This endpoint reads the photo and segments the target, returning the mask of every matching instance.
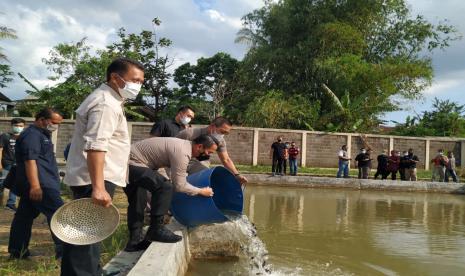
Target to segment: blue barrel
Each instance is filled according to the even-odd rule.
[[[214,167],[192,174],[187,177],[188,182],[194,186],[201,188],[210,186],[214,193],[213,197],[193,196],[178,192],[173,195],[171,207],[171,211],[176,220],[182,224],[189,227],[193,227],[204,224],[224,222],[229,219],[223,214],[241,214],[243,210],[243,195],[241,186],[234,175],[228,170],[223,167]]]

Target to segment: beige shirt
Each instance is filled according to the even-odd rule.
[[[188,128],[179,132],[177,136],[175,137],[182,139],[192,141],[198,137],[202,135],[207,135],[208,133],[208,127],[203,127],[205,128]],[[219,138],[221,139],[218,139],[219,144],[217,150],[217,152],[223,152],[227,151],[226,144],[224,138]]]
[[[137,142],[131,146],[129,165],[145,167],[155,170],[162,168],[170,168],[171,179],[177,191],[192,195],[197,195],[201,189],[194,186],[187,182],[187,169],[192,153],[192,144],[190,141],[169,137],[153,137]]]
[[[76,111],[76,122],[66,167],[66,174],[63,182],[70,186],[79,186],[92,184],[87,165],[87,150],[105,151],[104,175],[104,179],[115,184],[122,187],[126,186],[128,160],[130,149],[130,138],[128,132],[127,122],[123,110],[123,106],[124,100],[112,88],[105,84],[103,84],[88,96],[79,107]]]

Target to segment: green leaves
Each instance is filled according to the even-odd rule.
[[[407,116],[405,123],[397,123],[393,134],[417,136],[442,136],[465,137],[465,106],[448,100],[440,100],[435,97],[433,104],[433,109],[430,111],[425,111],[421,114],[414,117]]]
[[[383,113],[399,109],[394,98],[415,99],[421,98],[421,92],[431,84],[433,72],[429,51],[446,47],[453,41],[460,38],[454,27],[444,23],[435,25],[427,21],[421,16],[412,17],[404,0],[375,1],[331,0],[324,1],[312,0],[284,0],[276,2],[268,1],[263,8],[253,11],[243,17],[244,28],[238,32],[236,41],[247,42],[250,48],[239,69],[239,78],[245,90],[256,91],[261,95],[271,90],[283,91],[286,96],[300,95],[305,97],[310,101],[318,101],[322,104],[319,112],[320,119],[317,128],[324,130],[335,129],[350,131],[361,129],[368,131],[377,127]],[[347,106],[341,107],[344,98]],[[324,83],[327,87],[321,88]]]

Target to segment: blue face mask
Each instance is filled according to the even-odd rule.
[[[13,133],[16,134],[20,134],[24,129],[24,127],[13,126],[12,129]]]

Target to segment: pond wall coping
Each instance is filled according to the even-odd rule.
[[[362,179],[354,178],[314,177],[316,176],[272,176],[268,174],[244,174],[252,185],[265,185],[289,187],[325,188],[346,188],[360,190],[377,190],[394,191],[417,192],[447,193],[454,194],[465,194],[465,183],[445,182],[413,181],[387,180]]]
[[[181,235],[183,239],[179,242],[175,243],[170,243],[152,242],[147,250],[129,253],[122,251],[104,266],[104,275],[122,276],[126,275],[130,276],[151,275],[184,275],[187,271],[190,259],[189,242],[187,228],[183,226],[173,219],[171,223],[167,227],[178,235]]]

